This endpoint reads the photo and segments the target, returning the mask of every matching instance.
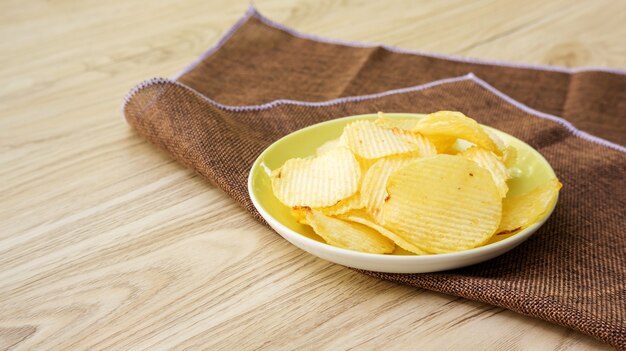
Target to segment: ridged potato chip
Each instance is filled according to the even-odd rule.
[[[377,125],[388,129],[399,129],[405,131],[413,131],[420,119],[416,118],[394,118],[386,117],[379,111],[379,117],[373,122]],[[455,137],[437,136],[432,135],[426,138],[428,139],[436,149],[431,151],[433,155],[437,153],[445,153],[449,151],[451,146],[453,145],[456,139]]]
[[[361,187],[361,204],[372,217],[378,221],[382,220],[382,207],[387,196],[386,186],[390,175],[401,168],[414,161],[418,157],[411,157],[396,156],[381,159],[374,163],[363,176]]]
[[[464,139],[478,146],[495,153],[500,156],[502,152],[486,131],[474,120],[459,112],[445,111],[440,111],[429,115],[419,121],[414,130],[428,137],[433,136],[443,136]]]
[[[387,117],[381,112],[378,113],[379,118],[375,119],[374,123],[379,126],[388,129],[398,128],[403,130],[412,131],[418,123],[419,119],[415,118],[393,118]]]
[[[497,232],[500,235],[518,231],[532,224],[545,213],[556,199],[559,191],[562,185],[557,179],[553,179],[524,194],[503,199],[502,219]]]
[[[387,186],[388,197],[383,206],[381,224],[424,251],[436,253],[445,253],[470,249],[486,243],[495,232],[499,225],[502,209],[502,200],[490,173],[476,163],[463,157],[454,155],[438,155],[433,157],[415,160],[392,174],[389,178]]]
[[[490,172],[497,187],[501,197],[504,198],[508,191],[508,186],[506,182],[510,177],[504,164],[495,154],[491,152],[478,147],[472,147],[458,154],[473,161]]]
[[[365,225],[377,231],[384,236],[392,240],[399,247],[411,253],[422,255],[431,254],[416,246],[390,230],[380,225],[365,212],[361,210],[354,210],[340,216],[340,218]]]
[[[379,117],[373,122],[377,125],[388,129],[394,129],[394,128],[406,131],[413,131],[417,125],[420,119],[416,118],[394,118],[386,117],[382,112],[378,112]],[[435,146],[435,153],[446,153],[451,151],[450,148],[454,143],[456,139],[455,137],[442,136],[436,135],[431,135],[426,138]]]
[[[309,158],[289,160],[277,170],[269,171],[273,190],[276,197],[291,208],[291,213],[298,223],[308,225],[330,245],[363,252],[426,255],[461,251],[504,240],[533,223],[546,212],[557,196],[561,185],[556,179],[520,196],[506,197],[508,190],[507,180],[521,172],[516,166],[517,150],[503,142],[496,134],[460,112],[440,111],[423,118],[390,118],[379,112],[379,119],[354,121],[346,126],[340,138],[326,142]]]
[[[361,198],[359,193],[357,193],[350,197],[340,201],[336,204],[332,206],[328,207],[319,208],[317,209],[326,215],[331,216],[335,216],[343,214],[349,211],[363,208],[363,205],[361,203]]]
[[[392,241],[373,229],[361,224],[346,221],[328,216],[316,210],[309,210],[306,215],[306,219],[316,233],[324,239],[328,243],[334,246],[362,252],[383,254],[393,252],[395,245]]]
[[[433,156],[437,154],[437,150],[435,146],[429,139],[422,135],[418,133],[395,128],[396,129],[390,129],[398,136],[414,147],[413,151],[412,151],[403,155],[407,155],[423,157]]]
[[[290,207],[325,207],[335,205],[340,201],[353,195],[358,191],[361,177],[360,165],[352,153],[346,148],[336,148],[314,158],[306,159],[295,158],[287,161],[280,168],[273,171],[271,175],[271,181],[274,194],[281,202]]]
[[[316,155],[319,156],[327,152],[328,151],[337,149],[343,146],[344,146],[339,138],[338,138],[326,142],[316,149]]]
[[[349,124],[345,127],[341,139],[343,144],[349,147],[352,152],[359,157],[365,159],[375,159],[387,156],[417,151],[418,152],[431,153],[435,151],[434,147],[426,138],[419,134],[399,129],[389,129],[381,127],[370,121],[357,121]]]

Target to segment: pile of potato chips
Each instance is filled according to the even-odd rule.
[[[509,169],[516,161],[516,150],[460,112],[441,111],[422,118],[387,118],[381,112],[376,120],[358,120],[347,125],[339,139],[330,141],[318,148],[315,155],[309,158],[288,160],[271,174],[273,192],[280,201],[291,208],[293,216],[301,223],[308,225],[330,245],[363,252],[383,254],[395,252],[396,246],[411,253],[422,255],[454,252],[470,249],[489,243],[497,236],[509,236],[532,224],[549,209],[561,186],[556,178],[521,196],[507,197]]]

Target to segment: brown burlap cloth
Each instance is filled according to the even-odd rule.
[[[517,136],[541,152],[551,164],[564,185],[554,215],[531,239],[512,251],[485,263],[451,271],[428,274],[391,274],[363,272],[374,277],[455,295],[499,306],[573,328],[598,338],[620,349],[626,349],[626,240],[624,234],[626,203],[626,150],[618,144],[624,142],[626,109],[626,76],[619,71],[575,70],[475,63],[378,47],[362,47],[320,42],[280,27],[251,10],[218,44],[176,80],[156,79],[142,83],[129,94],[124,109],[125,118],[141,135],[205,177],[232,197],[261,221],[248,196],[246,180],[251,165],[263,149],[282,136],[309,125],[338,117],[379,111],[398,112],[428,112],[440,110],[459,110],[483,123]],[[614,142],[609,142],[576,130],[567,122],[551,115],[563,116],[579,128]],[[270,100],[287,99],[325,102],[313,103]]]

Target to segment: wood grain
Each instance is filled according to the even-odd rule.
[[[245,0],[186,1],[8,1],[0,2],[0,230],[0,349],[122,349],[301,350],[386,349],[476,349],[581,350],[609,348],[593,339],[567,329],[492,306],[372,279],[305,254],[250,218],[226,196],[137,137],[121,119],[119,108],[124,94],[138,81],[155,76],[172,76],[199,55],[239,18],[247,6]],[[343,39],[381,42],[411,48],[520,62],[625,67],[626,3],[619,1],[406,1],[383,2],[262,0],[256,4],[265,15],[303,31]]]

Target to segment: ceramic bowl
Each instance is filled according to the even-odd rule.
[[[458,268],[482,262],[503,254],[527,240],[548,219],[556,205],[556,200],[545,215],[525,229],[510,237],[484,246],[460,252],[420,256],[395,253],[387,255],[358,252],[328,245],[308,226],[297,223],[290,213],[290,209],[281,203],[273,194],[267,169],[277,169],[288,159],[296,157],[304,157],[314,154],[316,148],[325,142],[339,137],[345,125],[354,120],[377,118],[376,114],[367,114],[336,119],[310,126],[290,134],[277,141],[264,150],[254,163],[249,174],[248,187],[251,200],[258,211],[267,222],[277,233],[297,247],[325,260],[349,267],[379,272],[398,273],[419,273],[440,271]],[[556,177],[552,168],[539,152],[517,138],[495,129],[487,127],[510,145],[517,147],[518,155],[515,167],[519,170],[519,175],[508,182],[510,195],[522,194],[547,181]],[[389,117],[424,118],[422,114],[385,114]]]

